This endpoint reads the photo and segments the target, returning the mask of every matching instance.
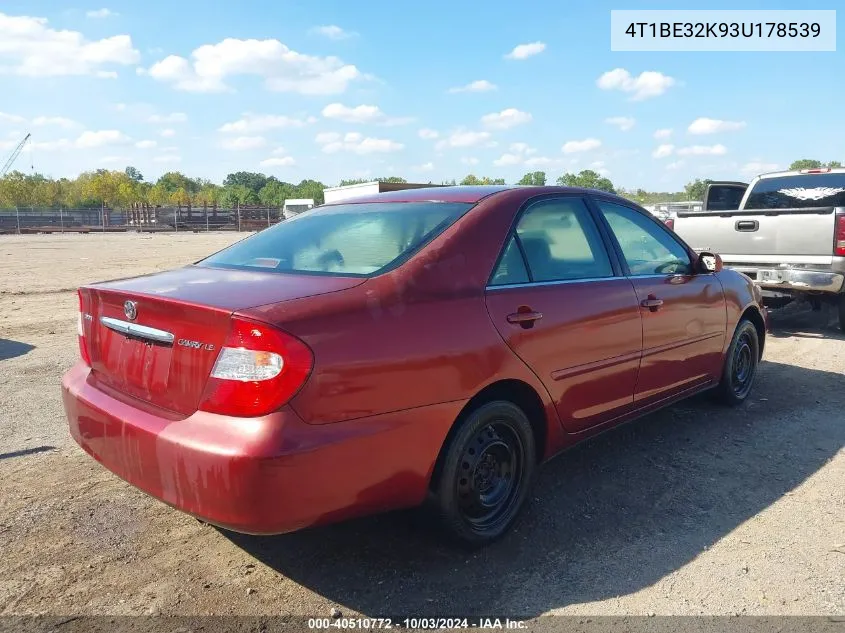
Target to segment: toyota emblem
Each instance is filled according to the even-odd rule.
[[[124,313],[127,319],[134,321],[137,316],[137,306],[136,302],[127,300],[124,304]]]

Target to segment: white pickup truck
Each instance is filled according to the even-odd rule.
[[[840,326],[845,330],[845,201],[845,169],[823,169],[769,173],[758,176],[749,184],[738,182],[713,182],[708,186],[702,211],[680,211],[670,224],[677,234],[696,250],[718,253],[726,266],[746,274],[760,286],[766,303],[775,308],[795,300],[809,300],[817,310],[823,301],[837,304]]]

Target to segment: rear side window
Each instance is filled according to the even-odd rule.
[[[836,206],[845,208],[845,173],[829,173],[825,174],[810,174],[760,179],[754,186],[748,197],[744,209],[751,210],[773,208],[802,208]]]
[[[559,281],[611,277],[614,272],[597,228],[584,201],[579,198],[562,198],[541,201],[528,208],[521,217],[516,228],[516,236],[522,247],[531,282]],[[516,255],[509,255],[509,250],[517,254],[519,250],[510,243],[503,256],[499,269],[508,261],[507,267],[518,270]]]
[[[341,276],[369,276],[378,274],[401,263],[468,211],[474,205],[463,203],[420,202],[416,203],[369,203],[333,205],[312,210],[280,223],[201,261],[199,265],[244,269],[258,269],[278,272],[305,273]]]

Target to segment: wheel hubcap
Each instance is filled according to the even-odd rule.
[[[745,332],[737,342],[737,346],[734,355],[733,364],[732,381],[734,392],[737,396],[743,397],[750,389],[756,367],[756,360],[754,356],[754,349],[750,335]]]
[[[464,448],[458,470],[457,489],[460,508],[465,519],[476,528],[487,529],[495,527],[505,516],[517,497],[523,474],[524,462],[524,449],[518,435],[505,424],[493,423],[482,428],[473,436]]]

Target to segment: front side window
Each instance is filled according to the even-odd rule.
[[[690,258],[685,248],[666,231],[646,216],[631,208],[601,200],[595,200],[615,236],[632,275],[692,274],[692,267]]]
[[[334,205],[318,208],[280,223],[201,261],[200,265],[250,270],[258,269],[284,273],[306,273],[341,276],[369,276],[378,274],[402,262],[466,213],[473,205],[465,203],[418,202],[412,203],[366,203]]]
[[[579,198],[561,198],[541,201],[532,205],[523,214],[516,227],[516,236],[522,247],[531,281],[535,282],[558,281],[611,277],[613,273],[612,267],[598,230],[584,201]]]

